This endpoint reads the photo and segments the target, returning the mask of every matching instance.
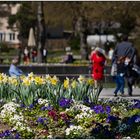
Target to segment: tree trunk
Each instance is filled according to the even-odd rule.
[[[43,61],[43,56],[42,58],[43,54],[42,55],[45,44],[46,36],[45,31],[46,33],[45,27],[45,23],[43,9],[43,2],[38,2],[38,11],[37,15],[38,23],[38,35],[37,33],[38,37],[38,44],[37,55],[38,53],[37,57],[37,61],[38,63],[42,63]]]
[[[87,37],[86,32],[86,28],[87,28],[85,23],[83,17],[79,17],[77,23],[77,29],[79,33],[80,37],[80,48],[81,58],[85,60],[88,59],[88,54],[87,49],[88,51],[87,47],[86,40]]]
[[[85,60],[87,60],[87,50],[86,41],[86,37],[84,33],[80,32],[80,48],[81,58]]]

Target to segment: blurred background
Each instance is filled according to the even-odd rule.
[[[140,1],[122,1],[124,2],[118,1],[115,2],[111,1],[106,2],[96,1],[92,2],[80,1],[62,2],[56,1],[24,2],[12,1],[10,2],[0,2],[0,64],[10,64],[12,58],[18,55],[20,59],[20,64],[26,64],[33,63],[31,64],[45,63],[63,63],[65,59],[65,55],[70,54],[73,56],[75,61],[72,63],[79,64],[88,64],[88,60],[92,47],[98,46],[105,49],[107,54],[110,48],[114,48],[117,42],[119,42],[122,34],[129,34],[129,40],[131,40],[136,48],[140,51],[140,8]]]

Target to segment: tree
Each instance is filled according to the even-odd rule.
[[[116,1],[110,2],[106,2],[98,1],[90,2],[86,1],[82,2],[76,1],[68,2],[64,1],[66,2],[43,2],[44,9],[47,9],[46,11],[44,10],[44,18],[48,26],[50,25],[52,26],[59,25],[63,25],[65,29],[71,30],[74,31],[74,36],[80,35],[80,52],[83,59],[85,59],[87,54],[86,49],[87,49],[86,40],[87,33],[93,33],[97,22],[99,26],[99,24],[103,21],[106,25],[104,30],[107,34],[107,32],[116,34],[116,30],[113,31],[110,27],[112,23],[117,22],[121,24],[121,27],[119,31],[117,28],[118,32],[126,33],[130,34],[129,33],[133,32],[134,28],[139,26],[138,23],[138,20],[140,24],[140,12],[139,8],[140,2],[114,2]],[[18,12],[20,16],[18,16],[18,19],[21,26],[20,25],[21,36],[26,37],[26,39],[31,25],[35,25],[35,27],[37,22],[37,18],[36,14],[38,3],[34,2],[21,2],[22,4],[20,11]],[[11,17],[11,21],[13,22],[15,17]],[[98,29],[98,33],[100,33],[100,29]],[[138,30],[135,31],[138,32]],[[96,27],[99,28],[98,26]]]
[[[29,30],[31,27],[35,28],[37,23],[37,20],[36,13],[32,6],[33,3],[31,2],[22,2],[19,10],[16,14],[17,15],[10,15],[9,18],[8,22],[11,27],[15,24],[18,24],[19,33],[20,37],[25,38],[23,39],[27,39],[29,34]]]
[[[44,62],[43,61],[43,56],[42,58],[43,54],[43,50],[45,45],[46,35],[45,22],[43,8],[43,2],[38,2],[38,10],[36,11],[38,11],[37,15],[38,23],[38,63]]]

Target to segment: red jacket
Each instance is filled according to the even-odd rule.
[[[98,80],[102,80],[104,76],[104,66],[106,58],[102,55],[100,56],[95,52],[91,54],[91,60],[93,65],[92,68],[92,75],[93,79]]]

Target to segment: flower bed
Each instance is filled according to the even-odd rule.
[[[87,139],[96,138],[102,139],[111,138],[111,139],[118,138],[135,138],[140,139],[140,100],[132,99],[119,98],[107,99],[98,99],[100,89],[95,89],[93,85],[93,81],[80,76],[77,80],[71,80],[67,78],[62,84],[56,77],[47,76],[44,78],[32,75],[31,73],[28,77],[21,77],[20,79],[8,77],[5,75],[1,74],[0,77],[1,84],[0,88],[1,92],[0,97],[0,122],[1,126],[6,126],[0,129],[0,138],[30,138],[34,139],[57,138],[83,138]]]

